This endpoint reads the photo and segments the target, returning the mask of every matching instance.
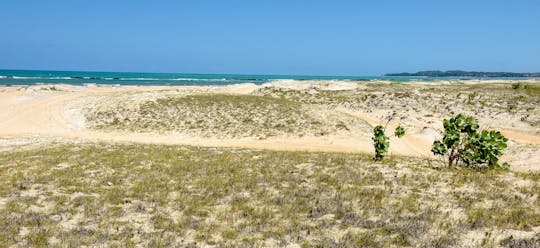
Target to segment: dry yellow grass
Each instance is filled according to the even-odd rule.
[[[477,172],[468,170],[436,169],[437,161],[398,157],[375,163],[368,155],[354,154],[258,151],[241,149],[203,148],[180,146],[113,144],[104,143],[90,144],[72,143],[23,148],[0,152],[0,246],[133,246],[138,245],[156,247],[185,246],[285,246],[289,245],[335,247],[399,247],[406,246],[445,247],[470,245],[480,247],[519,244],[535,247],[540,241],[540,175],[498,171]]]
[[[197,94],[188,96],[164,97],[152,100],[136,102],[126,106],[124,102],[113,104],[107,101],[106,106],[88,108],[84,111],[88,127],[100,130],[117,130],[137,132],[177,132],[194,134],[206,137],[227,137],[232,138],[253,137],[261,139],[276,136],[322,136],[342,132],[348,132],[353,128],[368,132],[371,128],[364,123],[346,115],[313,109],[308,105],[286,99],[263,96],[224,94]]]

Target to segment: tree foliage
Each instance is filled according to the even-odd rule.
[[[375,154],[374,159],[377,160],[382,160],[388,151],[389,149],[390,144],[389,140],[390,140],[388,136],[386,136],[385,131],[386,128],[380,125],[379,125],[374,128],[374,135],[372,138],[373,144],[374,142]],[[394,136],[400,138],[404,136],[405,134],[405,130],[402,126],[397,126],[394,132]]]
[[[395,130],[394,135],[395,137],[402,138],[405,134],[405,129],[403,127],[399,126],[397,126]]]
[[[473,168],[483,168],[506,167],[507,164],[500,165],[498,162],[503,150],[507,147],[506,142],[509,140],[498,131],[490,130],[492,131],[485,130],[478,132],[479,126],[474,118],[459,114],[449,120],[445,119],[443,122],[444,130],[444,135],[442,140],[437,140],[434,142],[431,150],[433,154],[443,156],[447,158],[448,166],[458,165],[462,165]]]
[[[385,130],[383,126],[379,125],[374,128],[373,133],[374,131],[374,135],[372,138],[373,143],[374,141],[375,155],[374,159],[377,160],[381,160],[385,157],[383,156],[388,152],[389,146],[389,137],[385,135]]]

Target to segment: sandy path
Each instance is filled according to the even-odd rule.
[[[171,134],[103,132],[90,131],[78,125],[70,111],[73,103],[80,99],[87,97],[133,91],[144,91],[170,89],[172,87],[82,87],[66,86],[68,91],[47,91],[34,88],[24,89],[13,87],[0,88],[0,137],[22,138],[27,137],[54,137],[95,141],[135,142],[142,143],[194,145],[199,146],[252,148],[257,149],[346,152],[372,152],[372,146],[370,136],[355,134],[348,136],[333,136],[292,138],[286,137],[260,140],[253,138],[231,139],[204,138],[182,134]],[[408,134],[402,139],[392,138],[390,153],[395,154],[423,157],[431,157],[430,149],[433,141],[437,136],[437,130],[427,130],[420,125],[408,130]],[[182,87],[186,89],[208,92],[223,92],[245,94],[251,92],[261,86],[249,85],[205,87]],[[540,137],[514,131],[503,130],[504,134],[514,142],[535,145],[540,145]],[[365,113],[337,107],[336,111],[353,116],[374,126],[382,123],[375,113]],[[518,168],[525,169],[540,169],[534,154],[515,156],[522,162]],[[393,128],[396,124],[390,123],[389,128]]]

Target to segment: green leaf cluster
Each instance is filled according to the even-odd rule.
[[[474,118],[459,114],[449,120],[445,119],[443,122],[444,130],[444,136],[442,140],[437,140],[434,142],[431,150],[433,154],[447,157],[449,166],[460,164],[473,168],[485,168],[502,167],[498,162],[503,150],[507,147],[506,142],[509,140],[499,132],[493,130],[489,131],[485,130],[478,132],[479,126]]]
[[[481,165],[490,167],[494,167],[499,166],[498,162],[501,155],[503,155],[502,150],[508,147],[506,143],[509,140],[498,131],[493,130],[489,131],[484,130],[480,133],[476,133],[470,136],[466,144],[465,148],[463,152],[466,155],[462,157],[464,161],[467,165]]]
[[[374,159],[377,160],[382,160],[387,153],[390,145],[389,138],[385,133],[385,127],[378,125],[373,130],[374,134],[372,138],[373,144],[374,142],[375,154]],[[395,128],[394,136],[400,138],[404,136],[405,134],[405,130],[403,127],[399,126]]]
[[[395,130],[394,135],[395,137],[402,138],[405,134],[405,129],[403,127],[399,126],[397,126]]]
[[[389,146],[389,137],[385,135],[385,130],[383,126],[379,125],[374,128],[373,133],[374,131],[374,135],[372,138],[373,143],[374,141],[375,155],[374,159],[377,160],[381,160],[385,157],[383,156],[388,152]]]

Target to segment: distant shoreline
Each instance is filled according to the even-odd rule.
[[[460,77],[483,78],[540,78],[540,73],[527,73],[505,72],[490,72],[468,71],[453,70],[451,71],[422,71],[414,73],[406,73],[408,72],[400,73],[393,73],[383,75],[385,76],[389,76],[422,77]]]

